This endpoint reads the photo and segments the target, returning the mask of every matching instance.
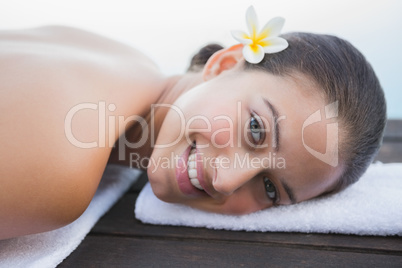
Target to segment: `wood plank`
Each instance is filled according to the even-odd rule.
[[[307,267],[400,267],[402,260],[402,256],[335,251],[265,245],[257,243],[236,243],[228,242],[188,240],[147,239],[127,237],[91,236],[87,237],[76,251],[58,267],[67,267],[164,267],[168,266],[177,267],[188,267],[192,266],[203,267],[297,267],[301,266]]]
[[[148,181],[147,173],[144,171],[137,180],[131,187],[129,191],[127,192],[132,193],[139,193]]]
[[[388,120],[386,126],[384,136],[384,141],[402,141],[402,120]]]
[[[402,162],[402,142],[384,142],[380,149],[378,154],[375,159],[375,161],[380,161],[384,163],[397,162]]]
[[[144,224],[134,218],[134,206],[137,195],[129,194],[123,197],[98,223],[92,230],[92,234],[107,234],[127,236],[148,237],[151,239],[156,238],[161,239],[165,238],[182,240],[187,239],[191,239],[215,241],[228,241],[237,242],[260,243],[268,245],[307,246],[319,249],[324,248],[360,252],[372,252],[377,254],[390,253],[402,256],[402,237],[396,237],[363,236],[345,235],[310,234],[304,233],[269,233],[214,230],[203,228],[198,228],[171,226],[164,226]]]

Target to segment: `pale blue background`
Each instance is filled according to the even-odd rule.
[[[116,0],[110,1],[98,0],[0,0],[0,29],[10,29],[30,27],[49,24],[60,24],[74,26],[97,32],[139,48],[154,60],[167,75],[182,73],[186,68],[190,57],[201,45],[211,42],[218,42],[226,46],[236,44],[230,35],[232,29],[246,29],[244,19],[245,11],[250,4],[254,5],[262,25],[273,16],[282,16],[286,18],[285,31],[304,31],[334,34],[349,40],[366,55],[376,71],[385,90],[388,103],[388,114],[390,118],[402,118],[402,74],[401,70],[402,56],[401,48],[402,40],[402,1],[396,0],[302,0],[281,0],[273,1],[267,0],[245,1],[221,0],[201,0],[197,1],[183,0],[156,1],[148,0]]]

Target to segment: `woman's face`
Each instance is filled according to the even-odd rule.
[[[229,214],[246,214],[276,205],[290,204],[310,199],[328,191],[343,171],[337,161],[337,141],[336,118],[327,119],[328,107],[319,92],[307,78],[301,75],[296,78],[274,76],[264,72],[228,70],[192,89],[183,94],[171,107],[163,107],[158,109],[169,109],[161,128],[148,166],[148,176],[155,195],[163,201],[184,204],[207,211]],[[329,165],[328,156],[333,160]]]

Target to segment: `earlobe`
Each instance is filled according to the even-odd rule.
[[[243,58],[242,52],[243,44],[239,44],[229,48],[221,50],[212,55],[205,65],[203,72],[203,77],[204,81],[209,80],[217,76],[226,70],[232,69],[240,63]]]

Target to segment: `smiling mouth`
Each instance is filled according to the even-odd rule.
[[[198,177],[197,168],[196,151],[195,142],[194,142],[190,151],[187,164],[188,174],[191,184],[198,189],[204,191],[204,190],[199,181]]]

